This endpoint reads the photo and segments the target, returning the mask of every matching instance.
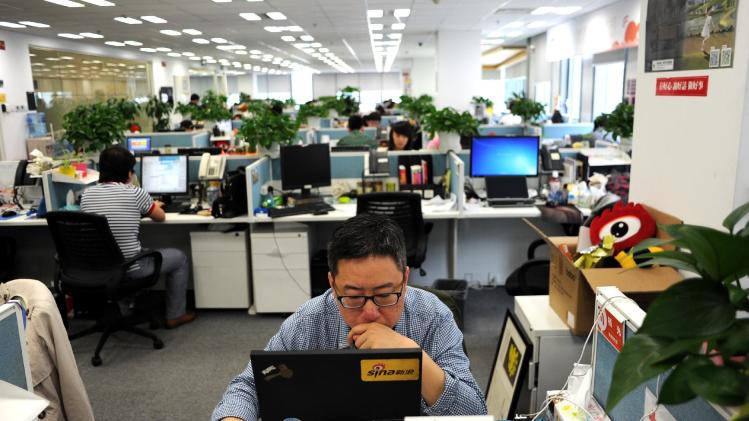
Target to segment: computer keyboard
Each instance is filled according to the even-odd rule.
[[[190,203],[173,202],[165,205],[161,208],[167,213],[181,213],[186,211],[190,209]]]
[[[488,203],[490,207],[499,208],[509,208],[526,207],[535,205],[535,200],[508,201],[493,201],[489,200]]]
[[[332,205],[322,202],[299,205],[293,207],[277,208],[271,208],[268,213],[269,217],[274,218],[297,215],[307,214],[326,213],[335,209]]]

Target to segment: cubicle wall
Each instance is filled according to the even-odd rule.
[[[246,172],[246,177],[248,189],[248,213],[251,217],[254,213],[254,209],[260,207],[261,201],[261,188],[267,183],[271,181],[271,171],[270,158],[264,157],[250,164],[245,168]]]
[[[225,171],[234,171],[241,167],[245,167],[253,162],[258,160],[257,156],[226,155],[226,164]],[[188,164],[188,179],[189,183],[194,183],[198,182],[198,174],[201,156],[190,156]],[[136,159],[135,171],[136,175],[140,175],[140,159]]]
[[[190,132],[168,132],[146,133],[128,134],[125,138],[144,137],[151,137],[151,149],[158,148],[168,147],[181,148],[206,148],[210,146],[210,133],[207,131],[192,131]],[[126,140],[124,146],[127,146]]]
[[[546,124],[542,126],[542,138],[547,139],[559,139],[563,138],[567,135],[579,135],[593,133],[593,123],[560,123],[558,124]]]
[[[479,128],[479,134],[482,136],[517,136],[525,134],[525,127],[521,125],[480,125]]]

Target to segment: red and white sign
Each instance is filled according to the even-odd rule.
[[[708,76],[694,76],[690,77],[656,78],[656,96],[707,96],[708,88]]]
[[[5,42],[4,40],[0,40],[0,50],[5,50],[6,48]]]
[[[599,316],[598,325],[598,330],[610,343],[617,351],[621,352],[624,344],[624,321],[620,320],[611,313],[608,309],[604,309],[604,314]],[[600,304],[599,309],[600,311]]]

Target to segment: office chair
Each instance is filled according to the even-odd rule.
[[[95,326],[68,336],[72,340],[100,331],[103,331],[91,360],[93,366],[98,366],[102,364],[100,353],[110,334],[120,330],[125,331],[151,339],[155,349],[163,349],[163,343],[155,334],[134,326],[144,320],[134,314],[122,314],[118,301],[135,295],[154,285],[159,279],[162,257],[158,251],[144,252],[130,259],[124,258],[104,216],[79,212],[63,212],[48,212],[46,217],[57,252],[56,261],[55,291],[62,296],[66,294],[72,296],[76,303],[90,305],[96,320]],[[139,279],[126,278],[128,269],[135,263],[145,258],[153,259],[154,270],[152,275]],[[64,318],[67,313],[67,308],[60,309]]]
[[[530,244],[527,251],[528,261],[525,262],[508,276],[505,283],[505,287],[508,294],[513,296],[532,295],[548,295],[549,291],[549,277],[550,259],[535,259],[536,248],[547,243],[542,239],[537,239]]]
[[[421,276],[427,275],[422,266],[425,259],[427,250],[428,236],[433,227],[433,223],[424,223],[421,207],[421,197],[418,193],[400,192],[387,192],[385,193],[370,193],[359,196],[357,200],[357,214],[369,213],[388,216],[392,219],[402,228],[405,237],[407,253],[407,266],[414,268],[418,268]]]

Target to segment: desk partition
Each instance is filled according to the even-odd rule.
[[[525,127],[522,125],[480,125],[479,128],[479,134],[482,136],[519,136],[525,134]]]
[[[263,157],[248,165],[245,169],[246,171],[246,180],[248,188],[248,215],[251,216],[254,214],[254,209],[260,207],[261,201],[261,190],[262,186],[271,181],[272,177],[271,170],[271,160],[267,157]]]
[[[227,155],[226,158],[226,163],[225,172],[234,171],[241,167],[245,167],[253,162],[258,160],[258,156]],[[188,162],[189,174],[188,183],[194,183],[198,182],[198,175],[201,156],[190,156]],[[140,175],[140,159],[136,159],[135,173]]]
[[[166,132],[146,133],[128,134],[126,138],[143,137],[151,137],[151,149],[167,147],[170,146],[176,148],[206,148],[210,146],[210,133],[207,131],[190,131],[188,132]]]
[[[563,138],[567,135],[579,135],[593,133],[593,123],[560,123],[558,124],[544,124],[542,127],[542,138],[547,139],[559,139]]]

